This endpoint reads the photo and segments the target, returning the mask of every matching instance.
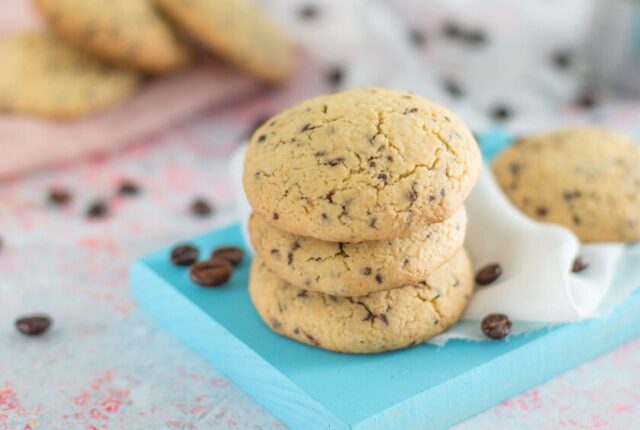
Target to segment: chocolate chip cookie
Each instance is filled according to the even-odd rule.
[[[425,283],[374,293],[359,297],[341,297],[314,292],[294,287],[271,272],[260,257],[256,257],[253,262],[249,289],[253,303],[264,322],[276,332],[301,342],[329,350],[351,353],[371,353],[402,348],[420,343],[444,331],[457,321],[468,303],[473,287],[470,263],[466,251],[460,250],[455,256],[432,274]]]
[[[260,214],[253,214],[249,223],[250,234],[254,247],[264,262],[276,275],[301,288],[341,296],[359,296],[412,284],[424,283],[430,274],[453,256],[463,245],[467,221],[465,209],[461,208],[450,218],[442,223],[426,225],[413,231],[410,236],[380,241],[369,241],[356,243],[328,242],[284,232],[272,226]]]
[[[253,209],[275,227],[288,232],[327,241],[350,242],[381,240],[410,235],[410,230],[446,220],[458,210],[476,183],[481,166],[481,157],[473,136],[461,120],[443,107],[410,93],[378,88],[365,88],[346,91],[310,99],[282,112],[260,126],[253,136],[245,158],[244,187]]]
[[[640,240],[640,145],[628,136],[604,129],[594,128],[574,128],[555,131],[525,138],[518,141],[498,156],[493,165],[493,170],[500,186],[515,206],[534,219],[541,221],[560,224],[570,229],[584,242],[631,242]]]

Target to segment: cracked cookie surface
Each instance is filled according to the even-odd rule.
[[[477,180],[481,166],[481,158],[476,142],[467,127],[454,115],[440,106],[410,93],[376,88],[364,88],[313,98],[286,110],[265,123],[253,135],[245,160],[244,187],[252,207],[278,229],[326,241],[351,242],[386,239],[408,235],[411,229],[445,220],[460,208]]]
[[[154,73],[165,72],[178,68],[187,63],[189,57],[187,48],[176,36],[169,25],[156,10],[152,0],[111,0],[107,1],[87,0],[35,0],[35,4],[52,30],[67,42],[104,60]]]
[[[156,0],[159,7],[188,33],[215,54],[229,61],[266,82],[273,83],[283,81],[292,73],[293,59],[291,46],[277,26],[269,21],[256,7],[242,0]]]
[[[512,203],[530,217],[540,221],[560,224],[570,229],[584,242],[606,242],[610,241],[631,242],[640,240],[640,154],[640,145],[629,137],[615,132],[596,128],[576,128],[556,131],[520,139],[498,156],[493,165],[493,171],[499,184]]]
[[[411,236],[380,241],[369,241],[354,243],[328,242],[285,232],[274,227],[258,214],[253,214],[249,222],[250,235],[254,247],[265,263],[275,274],[294,285],[308,290],[341,296],[359,296],[425,281],[431,273],[452,257],[462,247],[465,236],[467,219],[464,206],[449,219],[441,223],[426,225],[411,232]]]
[[[305,290],[293,286],[272,273],[258,255],[252,264],[249,290],[253,303],[264,322],[275,332],[307,344],[335,351],[353,353],[370,353],[403,348],[420,343],[443,332],[457,322],[468,302],[473,290],[472,274],[469,258],[462,248],[453,258],[438,269],[429,278],[426,285],[408,286],[358,297],[340,297]]]
[[[91,113],[119,102],[131,94],[138,86],[139,78],[136,73],[107,65],[70,47],[51,34],[44,32],[32,31],[8,37],[0,41],[0,110],[38,115],[56,118],[72,118]]]

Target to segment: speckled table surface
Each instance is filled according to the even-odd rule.
[[[222,112],[203,112],[186,123],[113,154],[0,183],[0,234],[4,243],[0,255],[0,430],[69,429],[105,430],[126,429],[283,429],[284,425],[136,308],[127,285],[128,264],[146,253],[233,220],[232,193],[226,169],[226,157],[258,117],[275,109],[265,98]],[[640,427],[640,339],[596,359],[456,426],[460,429],[628,429]],[[399,0],[411,27],[429,29],[419,38],[413,33],[412,42],[427,63],[439,62],[443,67],[429,69],[424,76],[434,84],[433,96],[459,111],[476,130],[488,125],[495,102],[508,103],[513,131],[587,119],[637,131],[640,103],[613,104],[605,98],[601,106],[583,113],[572,104],[573,90],[563,90],[544,99],[558,109],[539,119],[532,112],[542,111],[535,100],[527,103],[510,88],[479,94],[472,89],[479,79],[471,74],[455,74],[463,68],[453,55],[443,62],[439,42],[446,44],[446,18],[459,17],[461,8],[470,7],[471,1],[430,2]],[[521,26],[512,24],[518,17],[534,28],[542,21],[559,31],[547,31],[535,41],[537,55],[550,55],[556,47],[565,50],[576,43],[574,24],[564,25],[560,17],[576,18],[579,1],[567,0],[553,2],[529,1],[530,10],[504,7],[509,2],[494,0],[483,4],[483,12],[463,15],[470,25],[507,29]],[[333,38],[346,37],[343,32],[324,32],[333,25],[349,32],[356,27],[345,21],[353,10],[338,14],[346,4],[342,1],[326,1],[319,14],[320,22],[299,24],[296,20],[300,1],[263,1],[286,26],[292,35],[313,50],[312,34],[320,31]],[[22,337],[13,327],[16,316],[37,311],[51,314],[55,324],[45,336],[37,338]],[[315,50],[325,64],[347,63],[357,45],[338,45],[329,41]],[[64,186],[73,192],[72,204],[56,210],[46,203],[46,191],[53,186]],[[112,213],[106,219],[88,221],[84,215],[88,202],[99,197],[108,199]],[[217,208],[214,216],[202,219],[189,215],[188,206],[197,195],[210,199]],[[140,184],[143,193],[136,197],[113,197],[117,184],[126,177]],[[464,91],[462,96],[438,89],[440,72],[452,74]],[[479,54],[453,47],[454,51],[473,63]],[[434,7],[434,13],[410,13],[428,4]],[[519,84],[528,86],[530,73],[523,73]],[[564,67],[551,82],[563,82]],[[467,109],[465,94],[469,97],[473,112]],[[334,24],[322,23],[323,16]]]

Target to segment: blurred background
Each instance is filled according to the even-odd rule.
[[[295,62],[291,76],[268,86],[224,55],[204,49],[198,60],[176,71],[151,75],[141,71],[136,91],[100,110],[68,118],[14,111],[2,96],[28,78],[11,70],[16,65],[0,55],[0,99],[5,100],[0,115],[0,340],[0,429],[237,428],[283,428],[282,424],[137,310],[126,283],[129,263],[151,251],[235,220],[233,187],[229,179],[229,157],[260,123],[289,105],[315,95],[358,86],[387,86],[414,92],[441,103],[463,117],[484,146],[495,140],[577,123],[597,123],[638,135],[640,131],[640,3],[626,0],[446,0],[256,0],[251,3],[285,34],[293,47]],[[633,428],[640,418],[636,393],[630,391],[621,366],[640,368],[636,342],[461,424],[459,428]],[[0,36],[5,41],[26,29],[43,29],[51,25],[29,0],[2,0]],[[14,318],[35,311],[48,313],[55,322],[47,337],[38,342],[20,336],[13,327]],[[47,73],[27,77],[49,85]],[[19,60],[29,65],[27,52]]]

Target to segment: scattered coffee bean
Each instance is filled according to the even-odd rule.
[[[190,267],[190,277],[192,281],[202,286],[218,286],[223,284],[229,280],[233,272],[233,268],[231,264],[228,260],[219,258],[201,261],[194,264]]]
[[[72,197],[70,192],[64,188],[55,187],[48,190],[48,200],[50,204],[57,206],[63,206],[69,203]]]
[[[102,200],[96,200],[89,205],[86,211],[87,218],[94,219],[102,218],[108,216],[109,212],[108,206],[106,202]]]
[[[492,339],[502,339],[506,337],[510,334],[512,326],[511,322],[507,316],[503,314],[490,314],[483,318],[481,324],[481,328],[484,334],[488,337]]]
[[[319,10],[317,6],[313,4],[305,4],[307,5],[303,5],[299,11],[299,14],[300,18],[307,20],[315,19],[319,14]]]
[[[339,66],[335,66],[328,71],[327,76],[327,80],[330,85],[335,86],[339,86],[342,82],[344,78],[344,73],[345,75],[343,68]]]
[[[211,256],[212,259],[219,258],[224,259],[228,261],[234,266],[239,265],[242,261],[244,257],[244,253],[243,250],[237,247],[230,246],[228,247],[221,247],[214,250]]]
[[[199,254],[199,250],[195,247],[191,245],[187,244],[183,244],[175,247],[171,253],[171,260],[173,264],[180,266],[187,266],[191,265],[197,261]]]
[[[140,189],[138,185],[134,182],[130,180],[123,180],[118,187],[117,194],[121,196],[134,196],[140,194]]]
[[[412,44],[417,47],[421,47],[425,45],[426,40],[426,36],[424,32],[423,31],[416,28],[413,28],[409,29],[409,39]]]
[[[39,314],[30,315],[24,316],[16,320],[15,323],[17,330],[26,335],[33,336],[40,335],[47,331],[50,327],[52,323],[51,318],[45,315]]]
[[[572,271],[573,273],[577,273],[581,272],[589,267],[589,262],[583,257],[580,256],[575,259],[572,267]]]
[[[211,215],[213,211],[213,209],[211,205],[208,201],[203,198],[198,198],[193,201],[191,208],[191,212],[195,215],[201,217],[205,217]]]
[[[475,279],[477,285],[485,286],[490,284],[497,280],[502,274],[502,269],[500,265],[496,263],[492,263],[485,266],[480,269],[477,273]]]

